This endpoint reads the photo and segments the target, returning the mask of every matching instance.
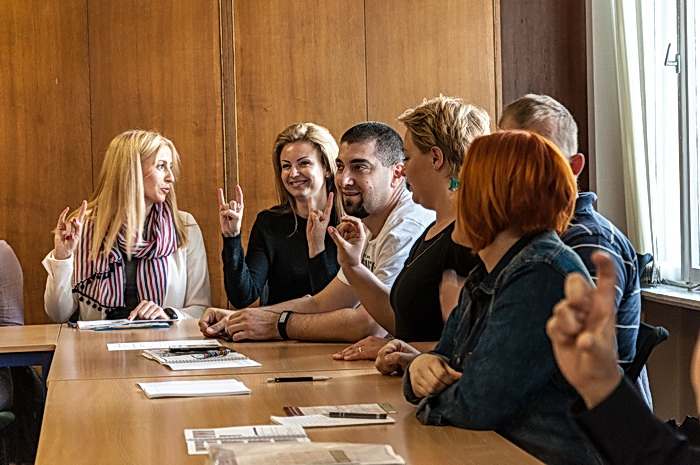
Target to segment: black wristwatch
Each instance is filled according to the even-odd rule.
[[[287,322],[288,324],[289,316],[294,312],[288,311],[283,311],[279,316],[277,324],[277,327],[279,334],[283,340],[289,340],[286,329]]]

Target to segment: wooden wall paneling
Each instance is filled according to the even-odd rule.
[[[0,133],[0,163],[2,167],[0,187],[0,237],[12,246],[23,268],[25,288],[25,320],[27,324],[45,323],[49,321],[43,309],[43,292],[46,280],[46,273],[40,262],[53,247],[53,230],[61,210],[67,206],[76,207],[82,198],[92,189],[90,143],[86,0],[68,0],[62,1],[29,0],[0,2],[0,48]]]
[[[500,0],[502,73],[503,103],[507,104],[526,93],[548,94],[558,100],[570,110],[579,127],[579,151],[588,155],[587,59],[586,52],[586,2],[575,0],[533,0],[525,2],[518,0]],[[589,172],[586,168],[579,177],[579,184],[584,191],[589,189]]]
[[[179,207],[194,215],[203,233],[208,257],[214,305],[225,304],[220,255],[220,235],[216,189],[223,184],[224,167],[222,121],[219,4],[218,0],[115,0],[108,2],[89,2],[89,22],[91,105],[93,136],[94,173],[96,177],[107,145],[116,134],[132,128],[157,129],[173,141],[182,159],[181,178],[177,185]]]
[[[367,85],[369,118],[387,123],[404,135],[405,129],[396,119],[403,111],[439,94],[461,97],[486,109],[494,119],[500,104],[500,92],[497,86],[500,63],[497,54],[494,13],[498,0],[447,0],[438,2],[429,0],[366,0],[367,50]]]
[[[244,217],[243,232],[245,243],[257,213],[276,204],[274,173],[270,154],[275,137],[284,128],[296,122],[312,122],[326,126],[338,140],[343,132],[351,126],[367,119],[365,84],[364,5],[362,0],[234,0],[237,149],[237,178],[228,178],[228,196],[232,197],[236,183],[240,184],[244,192],[246,209]]]

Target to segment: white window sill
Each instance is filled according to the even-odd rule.
[[[666,285],[655,285],[654,287],[642,288],[641,291],[643,299],[654,302],[663,304],[676,306],[700,311],[700,292],[697,290],[689,291],[683,288]]]

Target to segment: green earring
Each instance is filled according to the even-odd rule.
[[[458,179],[451,177],[449,178],[450,182],[449,190],[454,192],[455,191],[458,189],[460,183]]]

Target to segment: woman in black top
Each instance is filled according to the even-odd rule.
[[[336,246],[326,233],[328,224],[336,224],[338,216],[333,205],[335,162],[338,152],[338,145],[326,128],[310,123],[299,123],[288,127],[277,136],[272,152],[272,159],[276,175],[279,205],[259,213],[252,228],[247,252],[244,256],[240,232],[244,206],[242,189],[236,185],[236,200],[228,202],[224,200],[223,190],[219,189],[220,220],[224,244],[222,253],[225,287],[228,299],[235,308],[245,308],[261,297],[261,305],[269,305],[320,292],[335,276],[339,268],[336,257]]]
[[[354,292],[374,319],[396,338],[414,342],[430,342],[429,349],[440,337],[444,322],[456,304],[464,278],[479,261],[468,249],[455,244],[451,237],[455,219],[455,211],[451,198],[457,186],[456,180],[466,149],[474,138],[489,132],[489,117],[486,111],[457,98],[439,96],[407,111],[398,118],[407,128],[404,139],[405,175],[415,202],[436,212],[436,220],[415,243],[403,269],[390,290],[376,281],[360,267],[349,265],[356,262],[357,244],[348,242],[336,234],[334,238],[339,246],[339,260]],[[337,360],[375,359],[387,340],[370,336],[334,355]],[[363,232],[352,226],[353,232]]]

